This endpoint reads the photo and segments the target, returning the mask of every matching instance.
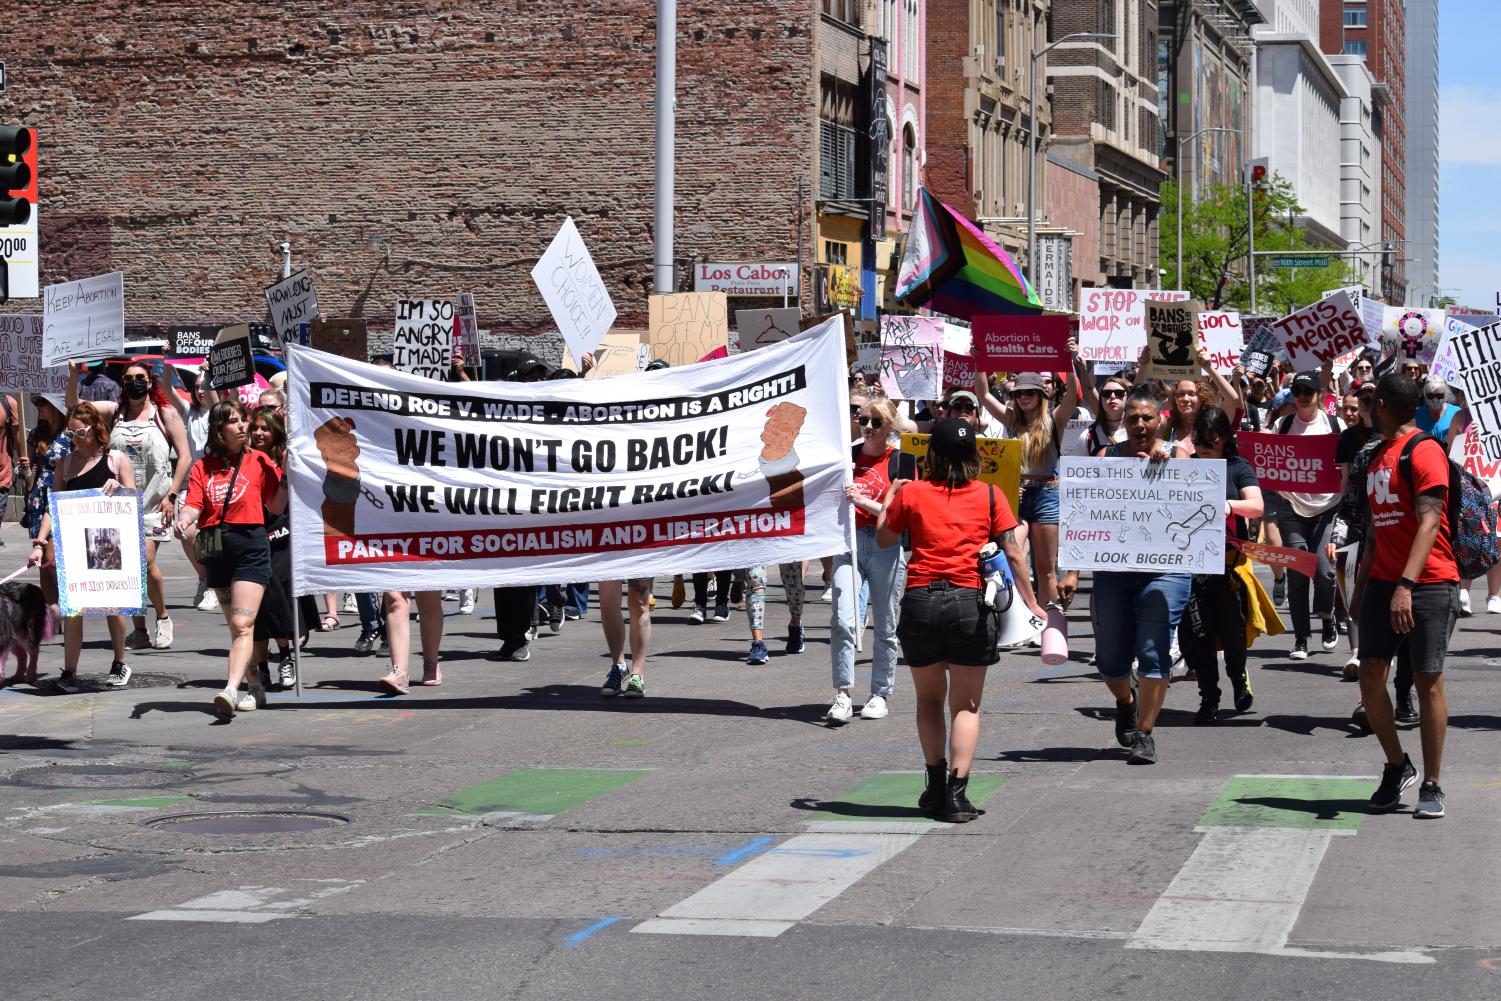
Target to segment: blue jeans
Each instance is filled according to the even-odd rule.
[[[898,609],[905,589],[907,555],[900,545],[884,548],[877,546],[875,528],[856,527],[856,551],[836,557],[834,563],[834,604],[831,629],[832,673],[835,689],[852,689],[854,682],[856,624],[860,613],[857,608],[856,568],[863,585],[868,583],[874,623],[874,637],[872,655],[872,694],[886,697],[892,693],[898,654],[897,633]]]
[[[587,613],[588,607],[589,583],[569,584],[565,586],[565,610],[571,610],[576,612],[581,616]]]
[[[1191,575],[1135,571],[1123,572],[1110,571],[1094,573],[1093,606],[1097,644],[1096,666],[1104,678],[1117,681],[1128,678],[1135,662],[1142,677],[1169,679],[1172,666],[1170,651],[1171,642],[1190,593]]]
[[[382,593],[356,593],[355,597],[360,624],[362,629],[374,633],[384,633],[385,627],[385,617]]]

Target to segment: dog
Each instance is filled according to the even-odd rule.
[[[40,587],[35,584],[13,581],[0,585],[0,680],[0,685],[24,683],[35,684],[37,680],[37,665],[40,643],[57,635],[61,622],[57,607],[46,602]],[[8,679],[4,678],[5,664],[12,653],[18,660],[15,674]]]

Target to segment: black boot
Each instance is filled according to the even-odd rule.
[[[946,805],[947,787],[947,763],[945,758],[935,765],[926,765],[925,788],[918,801],[918,808],[924,815],[935,818],[942,814]]]
[[[968,777],[958,777],[957,773],[951,772],[948,779],[944,810],[939,819],[949,823],[965,823],[976,819],[980,813],[967,798],[967,789]]]
[[[1199,708],[1195,716],[1195,723],[1200,724],[1212,724],[1216,722],[1219,705],[1219,696],[1218,692],[1211,695],[1201,691],[1201,699]]]

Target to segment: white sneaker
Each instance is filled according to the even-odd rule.
[[[441,600],[445,602],[454,601],[458,600],[459,596],[459,592],[454,589],[449,589],[442,592]]]
[[[834,600],[834,589],[832,584],[825,589],[820,600],[825,603],[832,603]]]
[[[885,718],[890,712],[885,698],[878,695],[871,695],[860,711],[860,718],[867,720],[875,720]]]
[[[240,700],[237,692],[229,688],[225,688],[213,698],[213,707],[216,714],[224,718],[232,717],[236,711]]]
[[[824,716],[825,720],[832,723],[841,724],[847,723],[853,717],[853,706],[849,695],[843,692],[838,692],[835,697],[830,707]]]
[[[346,614],[358,614],[358,607],[355,595],[352,593],[345,593],[341,607],[341,611]]]
[[[207,587],[205,583],[200,582],[201,590],[201,596],[195,602],[195,609],[206,612],[218,612],[221,607],[216,590]]]
[[[465,615],[473,614],[475,608],[476,598],[476,589],[464,589],[461,594],[458,614]]]
[[[174,638],[174,629],[172,619],[168,618],[156,618],[155,623],[155,629],[151,644],[154,649],[166,649],[171,646]]]
[[[127,638],[126,645],[129,650],[144,650],[152,647],[152,642],[150,634],[143,628],[135,628]]]
[[[236,703],[236,711],[241,713],[255,711],[258,707],[258,702],[252,693],[246,692],[239,696]]]
[[[1460,616],[1464,617],[1468,617],[1472,615],[1472,608],[1470,595],[1467,590],[1460,590],[1459,595]]]
[[[1491,614],[1501,614],[1501,595],[1492,595],[1487,598],[1486,611]]]
[[[108,687],[119,688],[127,687],[133,670],[126,664],[122,662],[113,662],[110,672],[103,683]]]

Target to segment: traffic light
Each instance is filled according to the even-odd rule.
[[[24,126],[0,125],[0,226],[16,226],[25,224],[31,216],[31,200],[24,195],[32,186],[33,172],[26,155],[32,150],[33,132]]]

